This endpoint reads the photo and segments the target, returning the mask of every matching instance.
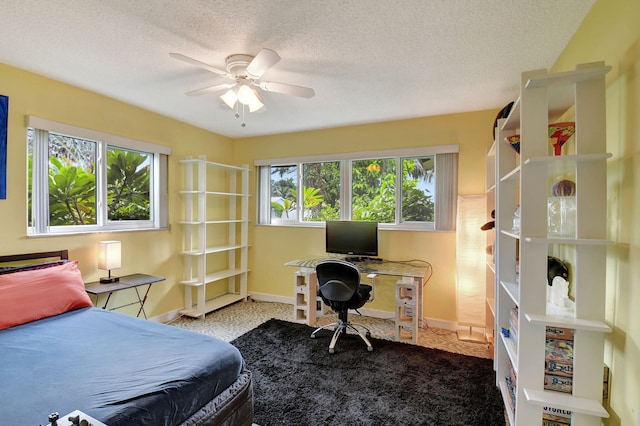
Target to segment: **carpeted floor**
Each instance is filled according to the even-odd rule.
[[[252,302],[240,302],[210,313],[203,319],[196,319],[188,317],[181,317],[170,323],[175,326],[192,330],[228,341],[232,340],[272,318],[294,322],[293,305],[283,303],[250,301]],[[473,343],[460,341],[454,331],[430,327],[419,329],[417,345],[421,346],[440,349],[451,352],[483,358],[491,358],[491,349],[487,344]],[[357,315],[350,313],[350,320],[368,327],[371,331],[373,337],[390,340],[395,340],[395,322],[390,319],[383,319]],[[319,317],[316,324],[318,326],[337,321],[337,315],[332,313]]]
[[[250,301],[237,303],[206,315],[205,319],[195,319],[187,317],[182,317],[172,321],[172,325],[209,335],[227,341],[231,341],[246,333],[273,318],[288,321],[293,321],[293,306],[289,304],[270,302],[262,302]],[[488,345],[461,341],[457,339],[457,334],[452,331],[430,327],[420,329],[418,335],[418,345],[427,348],[431,348],[481,358],[491,358],[491,350]],[[369,327],[374,338],[389,340],[394,340],[395,329],[393,320],[375,318],[364,316],[353,316],[351,320]],[[319,318],[316,325],[322,325],[336,320],[335,314],[330,314]],[[287,421],[286,415],[282,421]]]
[[[310,339],[311,327],[281,320],[271,319],[232,341],[241,351],[254,379],[255,409],[255,422],[261,426],[278,425],[416,425],[505,425],[504,408],[500,394],[495,385],[491,360],[380,339],[371,339],[375,350],[369,354],[361,340],[353,335],[341,336],[334,355],[329,355],[327,348],[331,335],[329,331],[319,333],[317,339]]]

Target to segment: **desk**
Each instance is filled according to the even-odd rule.
[[[405,314],[407,304],[396,295],[396,309],[395,313],[396,325],[396,336],[398,340],[402,340],[401,336],[404,329],[414,328],[411,332],[409,340],[415,344],[417,339],[417,328],[422,327],[423,295],[423,287],[425,278],[430,266],[419,266],[402,262],[386,261],[378,262],[362,261],[352,263],[357,266],[361,273],[402,277],[396,285],[396,292],[402,291],[404,283],[407,289],[415,288],[415,294],[409,299],[415,309],[412,316],[414,320],[408,321]],[[305,322],[310,325],[314,324],[316,315],[322,315],[321,304],[316,296],[317,282],[315,275],[315,268],[318,263],[325,260],[340,259],[336,257],[317,256],[293,260],[285,263],[285,266],[296,267],[300,269],[296,272],[294,287],[295,291],[294,300],[294,319]]]
[[[156,282],[163,281],[165,277],[154,276],[143,274],[134,274],[120,277],[118,282],[103,284],[99,282],[86,283],[86,293],[96,296],[96,305],[97,307],[100,296],[106,294],[107,296],[102,308],[106,310],[112,294],[119,291],[133,288],[139,301],[110,308],[110,310],[114,310],[133,305],[139,305],[138,318],[142,312],[146,320],[147,316],[144,307],[151,285]],[[143,297],[141,297],[138,287],[148,285]]]

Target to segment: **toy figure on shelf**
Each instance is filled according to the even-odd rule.
[[[547,303],[563,308],[566,306],[566,301],[568,298],[568,289],[569,285],[568,281],[569,277],[569,273],[567,265],[562,260],[548,255],[547,298]]]

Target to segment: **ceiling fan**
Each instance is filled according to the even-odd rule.
[[[178,53],[168,53],[171,57],[196,66],[223,77],[233,80],[233,83],[222,83],[191,91],[185,94],[189,96],[195,96],[210,92],[228,90],[219,97],[232,109],[240,104],[249,108],[250,113],[261,109],[264,105],[258,92],[254,88],[260,89],[266,92],[271,92],[307,98],[315,96],[315,91],[311,88],[282,83],[261,80],[262,75],[282,59],[275,51],[264,48],[255,56],[245,54],[234,54],[227,57],[225,61],[225,71],[205,63]],[[235,117],[239,117],[237,108]]]

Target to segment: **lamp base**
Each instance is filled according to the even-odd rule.
[[[483,332],[477,332],[479,331],[474,332],[472,326],[467,330],[458,330],[457,333],[458,340],[463,341],[477,343],[488,343]]]
[[[99,280],[101,284],[107,284],[112,283],[119,282],[119,277],[111,276],[107,277],[103,277]]]

